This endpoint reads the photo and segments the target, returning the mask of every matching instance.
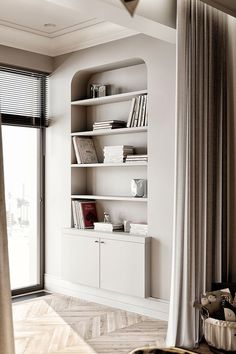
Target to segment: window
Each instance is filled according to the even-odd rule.
[[[43,151],[44,129],[47,125],[46,95],[47,91],[47,75],[0,67],[0,109],[2,121],[3,151],[4,160],[5,190],[10,267],[11,287],[14,295],[43,288],[44,258],[44,247],[43,243],[44,235],[44,188],[43,184],[44,176],[44,156]]]
[[[47,76],[44,74],[35,73],[0,67],[0,110],[3,124],[16,125],[40,128],[47,126],[46,93],[47,93]]]

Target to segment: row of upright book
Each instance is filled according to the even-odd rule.
[[[73,224],[74,228],[83,229],[87,229],[94,228],[94,223],[98,221],[97,214],[96,206],[96,202],[94,201],[74,200],[72,200],[72,208]]]
[[[129,115],[127,122],[127,127],[139,127],[146,126],[148,125],[148,121],[147,102],[147,94],[143,94],[133,98],[131,102],[131,107]]]
[[[96,122],[94,122],[93,127],[93,131],[106,130],[119,129],[127,127],[140,127],[147,126],[148,124],[147,100],[147,94],[143,94],[136,97],[132,98],[130,111],[129,114],[127,121],[123,120],[107,120]]]

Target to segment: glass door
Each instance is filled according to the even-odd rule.
[[[42,149],[41,145],[42,137],[42,130],[34,128],[13,126],[2,126],[5,185],[5,191],[7,222],[9,251],[10,271],[11,287],[14,295],[35,290],[42,289],[43,285],[43,262],[42,225],[43,208],[42,203],[43,199],[42,176]]]

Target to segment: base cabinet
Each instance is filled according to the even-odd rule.
[[[63,234],[62,241],[62,268],[61,272],[62,274],[62,278],[68,281],[94,287],[99,287],[99,275],[98,271],[99,267],[99,240],[96,238],[91,238],[65,233],[67,234]]]
[[[138,243],[121,241],[117,240],[101,239],[100,248],[100,287],[103,289],[119,292],[134,296],[145,297],[146,293],[145,285],[145,245]]]
[[[121,233],[102,234],[94,231],[70,229],[63,232],[62,241],[62,279],[83,285],[95,287],[106,290],[133,296],[142,297],[146,297],[150,296],[149,290],[150,266],[150,238],[148,237],[125,235]]]

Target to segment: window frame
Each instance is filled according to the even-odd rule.
[[[42,115],[40,118],[30,117],[26,117],[26,119],[20,115],[0,114],[2,125],[8,126],[12,125],[16,127],[21,127],[37,129],[38,131],[37,138],[38,168],[37,174],[38,178],[37,194],[38,196],[38,215],[37,219],[38,223],[37,237],[38,247],[38,255],[37,259],[38,263],[38,283],[30,286],[11,290],[12,296],[17,296],[25,294],[44,290],[45,259],[45,145],[46,127],[48,126],[47,113],[47,78],[49,74],[47,73],[30,70],[14,67],[0,65],[0,70],[5,70],[11,72],[15,72],[22,73],[22,75],[35,75],[42,78],[41,81],[41,109]],[[32,124],[28,124],[30,119],[31,119]]]

